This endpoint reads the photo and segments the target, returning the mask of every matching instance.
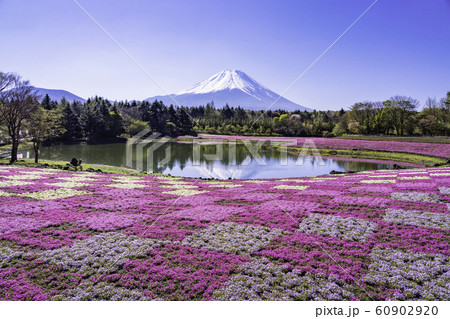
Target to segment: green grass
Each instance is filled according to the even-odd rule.
[[[450,138],[444,137],[422,137],[418,136],[414,137],[400,136],[371,136],[349,135],[344,136],[336,137],[336,139],[345,139],[358,140],[381,141],[394,141],[403,142],[426,143],[435,143],[450,144]]]
[[[358,150],[336,149],[317,149],[321,156],[345,157],[348,158],[375,159],[392,161],[409,163],[423,165],[426,167],[432,167],[438,165],[443,165],[448,161],[441,158],[424,155],[396,152],[379,151],[367,150]],[[287,150],[296,154],[300,154],[302,151],[312,155],[311,149],[303,149],[299,147],[292,147],[288,146]]]
[[[138,171],[132,169],[110,166],[106,165],[88,164],[82,163],[82,171],[86,171],[88,168],[95,170],[100,169],[104,173],[114,174],[131,175],[146,175],[145,173],[141,173]],[[51,168],[55,168],[56,164],[60,166],[65,167],[68,162],[60,161],[39,160],[38,164],[34,163],[34,160],[30,159],[20,159],[12,165],[20,166],[33,167],[39,167],[44,164],[48,164]],[[9,164],[9,159],[3,158],[5,159],[0,159],[0,165],[2,164],[4,165]],[[69,170],[74,171],[74,169],[72,168]],[[152,174],[155,175],[160,175],[158,174]]]

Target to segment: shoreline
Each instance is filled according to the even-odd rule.
[[[299,141],[312,140],[317,145],[320,141],[324,147],[318,145],[317,148],[321,156],[326,156],[353,159],[357,158],[362,159],[367,159],[391,161],[397,163],[410,163],[428,167],[444,166],[450,159],[448,156],[438,156],[434,155],[434,149],[444,148],[443,154],[450,153],[450,145],[446,144],[406,142],[390,141],[352,140],[348,139],[326,138],[284,137],[272,137],[236,136],[214,135],[201,135],[192,139],[208,139],[225,140],[229,139],[242,140],[259,140],[263,139],[272,142],[266,146],[273,148],[287,147],[288,151],[293,151],[294,155],[302,151],[302,147],[299,147]],[[428,149],[421,153],[387,150],[389,144],[396,147],[402,146],[407,143],[417,147],[423,146]],[[339,148],[332,144],[343,143],[353,143],[361,143],[365,146],[369,144],[376,144],[383,143],[385,150],[357,148],[357,144],[351,144],[351,147]],[[272,143],[280,143],[274,146]],[[430,145],[433,151],[430,149]]]
[[[352,161],[357,162],[357,161],[390,165],[396,164],[406,168],[443,167],[450,165],[447,158],[421,154],[390,151],[382,151],[369,149],[327,148],[317,148],[320,156],[326,159]],[[243,140],[266,140],[272,143],[265,143],[266,147],[277,150],[282,147],[286,147],[287,151],[291,154],[298,155],[303,152],[306,155],[312,155],[311,149],[298,147],[299,139],[304,140],[307,138],[285,137],[266,137],[244,136],[206,135],[200,135],[198,136],[184,136],[172,139],[173,142],[190,144],[196,142],[203,144],[230,144],[226,140],[234,139],[238,143],[243,143]],[[83,172],[88,169],[95,170],[99,170],[103,173],[131,175],[142,175],[171,176],[173,175],[167,175],[155,173],[140,172],[134,169],[110,165],[83,163]],[[56,166],[61,169],[66,166],[67,162],[47,160],[43,159],[37,164],[31,159],[22,159],[13,165],[32,167],[41,167],[46,164],[50,166]],[[314,138],[310,138],[322,143],[338,141],[338,139]],[[7,158],[0,158],[0,164],[8,164]],[[434,147],[438,148],[442,144],[429,143]],[[365,143],[381,143],[378,141],[370,141],[364,140]],[[61,144],[73,144],[73,142],[61,141]],[[397,144],[403,144],[408,142],[394,142]],[[103,144],[111,144],[109,140]],[[418,143],[411,142],[411,144],[417,145]],[[340,139],[347,142],[350,140]],[[191,178],[199,179],[194,177],[186,177]],[[174,177],[181,177],[183,176],[172,176]]]
[[[51,169],[76,173],[79,172],[89,172],[103,174],[111,174],[133,176],[147,176],[171,178],[177,179],[208,180],[225,181],[228,179],[223,179],[203,177],[193,177],[165,174],[141,172],[133,169],[109,165],[82,163],[83,170],[78,170],[70,169],[66,170],[62,167],[66,166],[67,162],[61,161],[55,161],[41,160],[36,164],[33,159],[20,160],[14,164],[10,164],[0,159],[0,167],[4,166],[13,167],[23,167],[43,169]],[[376,172],[382,170],[402,171],[412,169],[421,169],[426,167],[420,166],[415,166],[409,163],[382,161],[374,159],[365,159],[363,162],[385,164],[402,164],[408,166],[401,169],[388,168],[357,171],[358,172]],[[301,177],[287,177],[283,178],[269,178],[247,179],[231,179],[237,181],[264,180],[270,180],[275,181],[281,179],[297,179]],[[307,176],[301,178],[312,178],[331,175],[331,170],[330,173],[317,175]],[[321,156],[325,159],[333,159],[337,160],[344,159],[341,157]],[[358,161],[358,158],[347,158],[348,161]],[[345,174],[351,174],[356,172],[350,171],[341,173]]]

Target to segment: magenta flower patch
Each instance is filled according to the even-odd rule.
[[[198,220],[219,222],[228,220],[232,214],[236,214],[243,213],[244,209],[236,207],[229,207],[217,205],[207,205],[203,206],[199,206],[191,208],[179,210],[166,215],[175,218]]]
[[[129,176],[0,166],[0,300],[359,300],[447,300],[449,295],[450,219],[450,168],[430,168],[372,171],[350,174],[284,179],[214,181],[144,175]],[[371,144],[373,149],[406,151],[404,144],[411,144],[409,151],[424,154],[438,150],[443,155],[449,148],[407,143],[380,142]],[[345,148],[364,146],[366,142],[329,139],[314,139],[320,147],[332,147],[334,142]],[[296,139],[287,138],[286,142],[296,143]]]
[[[46,300],[50,297],[44,293],[42,288],[30,281],[28,277],[24,274],[22,270],[15,268],[2,268],[0,271],[0,300],[33,300],[35,301]]]
[[[249,259],[239,256],[226,254],[217,252],[174,245],[168,245],[163,248],[156,249],[150,252],[148,259],[129,261],[118,274],[106,276],[103,280],[113,283],[117,286],[129,289],[140,289],[150,298],[160,298],[166,300],[195,300],[210,299],[213,293],[220,288],[241,265]]]
[[[306,272],[315,273],[322,273],[328,275],[332,275],[353,282],[363,277],[367,270],[370,262],[371,243],[362,243],[335,238],[330,238],[312,234],[298,233],[275,239],[272,244],[255,254],[256,255],[265,257],[277,264],[287,264]]]

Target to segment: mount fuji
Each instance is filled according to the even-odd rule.
[[[245,109],[254,110],[264,110],[270,107],[271,110],[282,109],[287,111],[302,110],[311,110],[305,107],[288,100],[275,93],[262,85],[242,71],[238,70],[225,70],[214,75],[186,90],[184,90],[172,95],[158,96],[151,97],[145,100],[151,102],[155,100],[162,100],[166,105],[175,104],[179,104],[183,106],[196,106],[205,105],[213,100],[215,107],[223,107],[227,103],[231,106],[236,107],[240,106]]]

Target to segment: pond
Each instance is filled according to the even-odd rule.
[[[392,168],[391,164],[371,160],[316,157],[308,157],[296,155],[253,143],[252,149],[242,144],[230,144],[214,142],[205,142],[197,143],[168,141],[170,142],[159,142],[146,145],[140,150],[135,146],[128,146],[124,143],[92,145],[81,144],[71,145],[65,144],[41,147],[40,159],[63,161],[69,162],[73,157],[80,159],[85,163],[135,168],[139,170],[177,176],[228,179],[280,178],[314,176],[328,174],[333,170],[340,171],[356,171]],[[24,151],[21,155],[25,158],[34,158],[33,151]]]

